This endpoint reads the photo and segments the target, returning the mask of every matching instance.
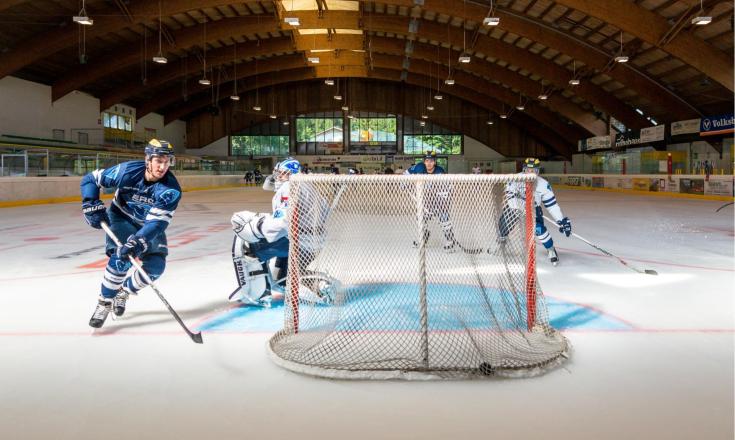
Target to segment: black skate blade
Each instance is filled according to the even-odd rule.
[[[654,275],[658,275],[658,273],[654,270],[646,269],[645,271],[644,269],[645,274]]]

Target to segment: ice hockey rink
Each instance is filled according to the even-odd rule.
[[[580,241],[551,231],[562,261],[553,268],[539,249],[539,280],[548,302],[552,325],[562,330],[573,346],[572,356],[562,367],[536,378],[422,382],[326,380],[304,376],[276,367],[266,356],[265,342],[282,325],[282,303],[268,310],[239,307],[226,301],[235,284],[230,253],[232,212],[244,209],[269,211],[271,194],[256,187],[187,192],[167,232],[171,251],[159,288],[190,327],[203,331],[204,345],[192,344],[150,289],[131,299],[125,316],[93,332],[87,324],[95,305],[105,262],[102,233],[85,225],[78,202],[0,209],[0,438],[7,439],[218,439],[241,438],[266,439],[733,439],[733,374],[735,267],[732,205],[716,212],[725,202],[602,192],[556,190],[558,199],[575,232],[640,268],[656,270],[659,276],[638,274]]]

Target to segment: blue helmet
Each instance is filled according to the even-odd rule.
[[[291,157],[289,157],[277,164],[276,169],[278,172],[292,174],[298,174],[301,170],[301,166],[298,160]]]
[[[173,161],[174,155],[174,149],[172,144],[165,140],[151,139],[148,143],[145,148],[145,156],[147,160],[154,156],[169,156]]]

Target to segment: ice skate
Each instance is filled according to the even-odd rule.
[[[119,317],[123,315],[126,309],[126,303],[129,297],[129,292],[124,289],[120,289],[117,294],[112,301],[112,309],[115,316]]]
[[[100,328],[104,323],[108,315],[112,308],[113,300],[108,298],[100,297],[97,305],[92,317],[89,322],[89,325],[94,328]]]
[[[548,257],[553,266],[557,266],[558,264],[558,255],[554,247],[548,249]]]

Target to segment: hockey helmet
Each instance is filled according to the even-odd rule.
[[[539,172],[540,164],[540,160],[536,158],[526,158],[523,163],[523,170],[526,171],[532,171],[537,173]]]
[[[425,153],[424,160],[428,159],[435,160],[437,159],[437,155],[435,151],[428,151]]]
[[[175,158],[173,145],[167,141],[155,139],[151,139],[148,143],[145,148],[145,154],[146,160],[150,160],[154,156],[165,156],[169,157],[171,161],[172,166]]]
[[[301,170],[301,166],[298,160],[291,157],[289,157],[278,163],[276,169],[279,173],[284,174],[298,174]]]

